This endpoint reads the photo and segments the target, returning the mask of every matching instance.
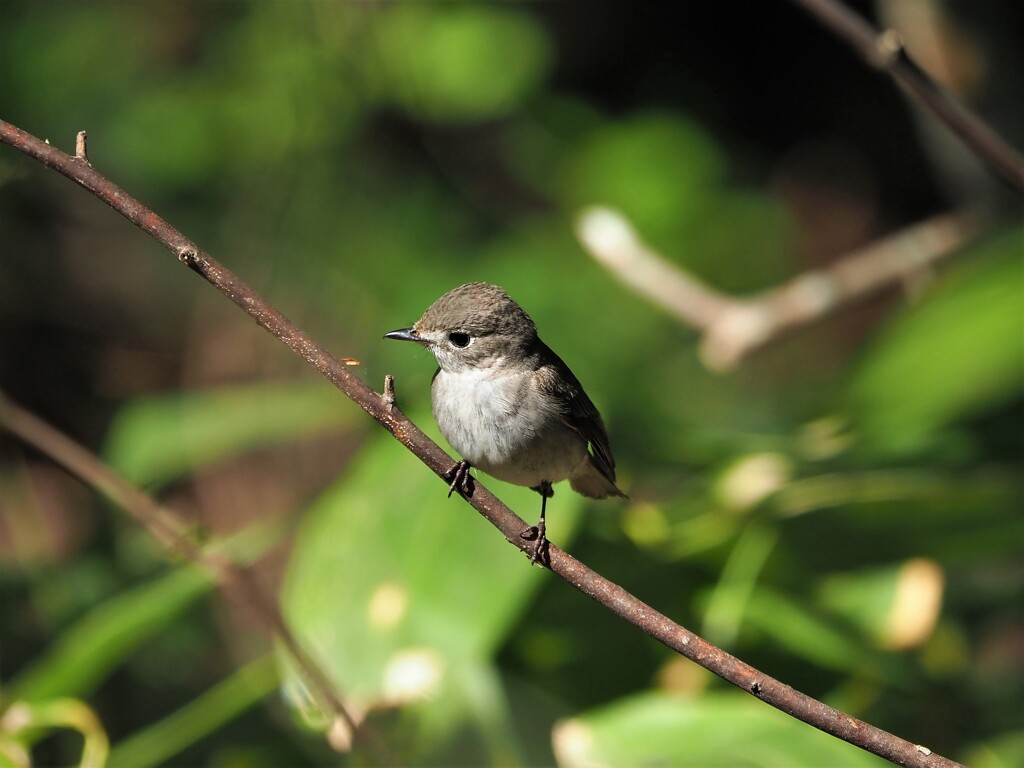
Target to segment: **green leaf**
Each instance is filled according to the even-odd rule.
[[[908,673],[898,660],[867,648],[859,637],[841,630],[830,621],[792,600],[763,587],[753,589],[744,615],[745,625],[773,639],[776,643],[825,668],[887,680],[893,683],[906,680]]]
[[[116,667],[139,646],[166,626],[212,587],[209,575],[197,568],[189,566],[178,568],[162,578],[122,593],[99,605],[61,634],[47,651],[15,679],[7,693],[10,698],[31,701],[41,701],[57,697],[80,697],[88,694]]]
[[[739,632],[745,610],[766,562],[774,549],[778,536],[776,529],[754,523],[745,528],[733,545],[718,582],[710,595],[704,617],[702,631],[706,638],[717,645],[731,646]]]
[[[973,748],[964,763],[975,768],[1010,768],[1017,766],[1024,765],[1024,728],[1016,731],[1006,732],[991,737],[984,743]]]
[[[476,665],[484,670],[536,589],[545,582],[546,572],[529,566],[524,557],[459,497],[447,498],[445,486],[390,436],[381,435],[364,449],[347,475],[323,496],[306,515],[295,544],[283,592],[283,605],[293,627],[356,709],[410,703],[430,699],[429,705],[414,709],[427,738],[436,742],[472,708],[478,681],[464,679]],[[564,544],[583,499],[561,488],[549,506],[549,536]],[[493,481],[490,485],[523,516],[531,519],[539,513],[540,498],[532,492]],[[293,678],[292,690],[298,695],[302,684]]]
[[[901,568],[894,565],[889,567],[866,569],[860,572],[831,574],[823,579],[818,590],[819,601],[831,611],[856,624],[866,636],[878,641],[882,639],[894,604]]]
[[[204,737],[212,733],[263,699],[277,688],[278,678],[277,666],[272,655],[268,654],[246,665],[183,707],[156,723],[134,734],[118,744],[111,750],[108,763],[110,767],[145,768],[161,764],[190,747]]]
[[[643,115],[624,122],[606,124],[591,133],[573,150],[564,167],[563,188],[567,207],[574,210],[593,205],[606,205],[622,211],[646,239],[672,253],[682,231],[698,231],[721,193],[726,163],[713,139],[696,125],[677,115],[655,113]]]
[[[538,88],[548,69],[551,56],[550,44],[541,27],[529,16],[508,6],[463,4],[428,4],[406,3],[386,8],[377,18],[380,44],[379,61],[385,74],[386,93],[419,118],[457,121],[492,119],[507,114]]]
[[[1024,230],[1016,230],[973,254],[969,264],[948,277],[930,297],[899,315],[879,337],[850,383],[844,401],[866,441],[881,450],[895,453],[914,452],[926,446],[935,433],[954,422],[993,407],[1022,391],[1024,380],[1024,271],[1021,267],[1021,255],[1024,251]]]
[[[127,405],[118,415],[111,429],[106,452],[107,460],[133,482],[148,485],[160,485],[216,461],[260,447],[307,435],[331,431],[357,422],[357,412],[338,391],[322,383],[311,384],[263,384],[138,399]]]
[[[733,768],[790,768],[794,766],[872,766],[879,768],[889,763],[807,725],[745,695],[730,692],[707,694],[687,700],[654,692],[623,700],[563,722],[556,726],[553,738],[558,764],[563,767],[605,765],[655,766],[659,765],[726,766]]]
[[[66,728],[73,729],[79,733],[83,742],[80,766],[104,766],[109,752],[108,738],[101,722],[94,711],[83,702],[73,698],[59,698],[31,704],[24,701],[17,701],[5,707],[3,732],[0,736],[0,768],[17,768],[31,763],[29,759],[20,760],[12,759],[11,748],[20,751],[55,730]]]

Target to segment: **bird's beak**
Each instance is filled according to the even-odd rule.
[[[406,328],[390,332],[384,335],[384,338],[389,339],[415,342],[423,344],[428,343],[426,339],[418,336],[414,328]]]

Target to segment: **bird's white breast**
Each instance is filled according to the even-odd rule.
[[[464,368],[456,372],[439,370],[432,385],[433,411],[441,432],[456,451],[473,465],[502,480],[532,487],[544,481],[556,482],[569,476],[586,456],[586,442],[579,434],[567,426],[559,414],[554,412],[555,404],[529,386],[533,372],[509,373],[498,365],[487,369]]]

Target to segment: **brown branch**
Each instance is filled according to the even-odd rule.
[[[0,121],[0,139],[84,186],[151,235],[308,362],[381,424],[440,478],[455,463],[387,398],[371,389],[240,280],[167,223],[99,173],[11,125]],[[550,568],[567,582],[671,649],[776,708],[827,733],[901,765],[925,768],[952,768],[958,764],[832,708],[764,674],[679,625],[556,547],[550,546]],[[469,503],[500,531],[510,543],[529,554],[533,546],[519,535],[529,526],[477,481]]]
[[[303,648],[289,628],[275,602],[264,595],[249,569],[220,554],[198,545],[190,536],[186,527],[174,513],[163,507],[150,496],[117,474],[95,455],[48,424],[9,400],[0,391],[0,425],[60,465],[123,509],[145,530],[170,552],[206,570],[227,594],[248,609],[268,635],[278,639],[329,710],[346,725],[352,735],[357,732],[358,721],[340,699],[328,677]]]
[[[936,116],[994,171],[1019,190],[1024,190],[1024,159],[973,112],[934,81],[908,54],[898,33],[894,30],[879,32],[854,12],[836,0],[791,0],[858,51],[869,64],[889,74],[899,87],[917,103]]]
[[[703,334],[700,356],[709,368],[720,371],[731,370],[754,351],[795,328],[816,321],[893,284],[907,280],[952,254],[977,230],[977,216],[966,212],[940,215],[910,227],[848,255],[824,269],[804,273],[768,291],[746,298],[737,298],[708,287],[677,264],[671,262],[645,245],[627,220],[618,211],[597,207],[584,210],[577,219],[576,235],[586,250],[625,284]]]

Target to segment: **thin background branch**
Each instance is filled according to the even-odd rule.
[[[935,115],[996,173],[1019,190],[1024,190],[1024,159],[972,111],[935,82],[908,54],[898,33],[894,30],[879,32],[854,12],[837,0],[790,0],[852,46],[871,65],[889,74],[900,88],[911,97],[913,101]]]
[[[403,414],[390,397],[374,391],[243,282],[143,204],[133,198],[88,165],[0,119],[0,140],[80,184],[149,234],[250,315],[258,323],[304,359],[381,424],[440,478],[455,462]],[[682,627],[552,544],[549,552],[551,570],[570,584],[660,642],[732,684],[805,723],[898,764],[923,768],[953,768],[957,763],[828,706],[763,673]],[[478,482],[468,502],[501,532],[508,541],[526,553],[533,545],[520,537],[529,525]]]
[[[117,474],[91,452],[11,401],[0,391],[0,425],[60,465],[129,513],[131,517],[167,550],[206,570],[227,595],[249,610],[265,632],[279,640],[324,706],[345,725],[352,736],[357,732],[358,719],[341,700],[329,678],[304,649],[287,625],[275,601],[267,599],[248,568],[219,553],[197,544],[189,535],[186,527],[173,512],[163,507],[150,496]]]
[[[643,243],[626,217],[610,208],[596,207],[584,210],[577,219],[576,236],[585,249],[623,283],[703,334],[700,356],[709,368],[720,371],[731,370],[757,349],[797,327],[814,322],[899,281],[906,281],[956,252],[978,228],[978,216],[967,212],[940,215],[915,225],[852,253],[826,268],[807,272],[763,293],[742,299],[717,291]]]

